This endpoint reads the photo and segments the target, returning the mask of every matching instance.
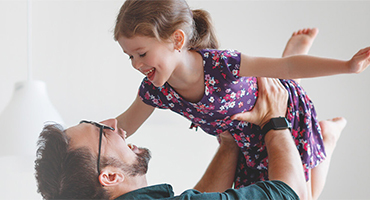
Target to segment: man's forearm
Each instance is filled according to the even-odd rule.
[[[268,154],[269,161],[269,165],[268,170],[270,180],[279,180],[284,182],[292,188],[298,195],[302,199],[306,199],[307,193],[304,176],[302,163],[297,149],[292,138],[290,131],[288,129],[284,130],[272,130],[267,133],[265,137],[265,141]]]
[[[234,180],[235,173],[239,152],[239,147],[235,144],[228,144],[222,140],[220,146],[213,159],[207,169],[205,173],[201,179],[194,188],[195,189],[201,192],[223,192],[227,189],[231,188]],[[230,141],[235,142],[236,141]]]

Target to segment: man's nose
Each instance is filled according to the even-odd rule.
[[[108,119],[101,122],[99,122],[105,125],[109,126],[115,129],[116,131],[117,127],[117,119],[113,118],[112,119]]]

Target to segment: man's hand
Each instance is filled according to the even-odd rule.
[[[220,134],[219,133],[219,137],[221,141],[220,142],[221,147],[222,145],[229,148],[233,148],[237,149],[239,148],[235,141],[235,140],[232,135],[231,135],[229,131],[225,131]]]
[[[308,193],[300,157],[290,132],[287,130],[270,130],[265,136],[264,140],[265,140],[269,161],[268,172],[270,180],[277,180],[282,181],[290,186],[298,195],[302,199],[307,199],[307,195]],[[250,112],[240,113],[231,117],[234,119],[245,121],[259,125],[261,128],[272,118],[286,115],[287,109],[288,92],[280,82],[278,79],[266,78],[258,78],[258,84],[259,90],[258,98],[254,107]]]
[[[282,116],[285,117],[287,110],[288,92],[278,79],[270,78],[262,78],[257,78],[258,82],[258,98],[254,107],[250,112],[239,113],[232,116],[231,119],[235,120],[246,121],[258,125],[262,128],[271,118]]]

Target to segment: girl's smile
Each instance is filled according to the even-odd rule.
[[[154,78],[155,72],[156,71],[155,68],[153,68],[148,71],[143,73],[147,76],[148,80],[152,82]]]
[[[200,99],[204,94],[204,79],[203,60],[201,55],[194,50],[186,50],[187,48],[183,46],[186,39],[183,30],[176,30],[168,40],[158,40],[157,38],[144,36],[134,36],[129,38],[122,36],[118,38],[118,42],[123,50],[130,58],[133,67],[147,77],[148,80],[156,87],[161,87],[167,82],[174,89],[187,100],[195,101]]]
[[[132,63],[132,66],[139,71],[144,75],[157,87],[159,87],[163,85],[169,80],[177,65],[174,54],[176,53],[173,43],[169,42],[160,41],[155,38],[143,36],[135,36],[130,38],[122,37],[119,38],[118,41],[124,52],[128,55]]]

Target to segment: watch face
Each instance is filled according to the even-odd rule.
[[[288,121],[284,118],[272,118],[271,120],[273,124],[273,127],[276,129],[285,129],[290,127]]]

